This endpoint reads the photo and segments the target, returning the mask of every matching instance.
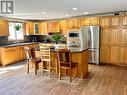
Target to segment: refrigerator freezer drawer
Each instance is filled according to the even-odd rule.
[[[92,63],[99,64],[99,49],[92,49],[94,50],[90,50],[90,52],[89,63]]]

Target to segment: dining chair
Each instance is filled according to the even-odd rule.
[[[57,62],[55,62],[55,59],[57,58],[52,58],[51,54],[50,47],[42,46],[40,46],[41,59],[42,65],[42,73],[45,71],[49,72],[49,78],[51,75],[51,70],[54,69],[57,74]]]
[[[28,63],[27,68],[27,73],[29,73],[30,64],[35,65],[35,75],[37,75],[37,71],[39,67],[39,63],[41,63],[41,59],[37,58],[36,59],[35,50],[36,49],[28,47],[24,47],[25,53],[26,53],[27,65]]]
[[[72,62],[71,58],[71,54],[70,50],[66,49],[58,49],[57,52],[58,61],[59,67],[59,78],[61,81],[61,71],[62,69],[69,70],[70,71],[69,76],[70,74],[70,82],[72,82],[72,70],[73,68],[77,68],[76,71],[77,69],[77,73],[78,71],[78,63],[76,62]]]

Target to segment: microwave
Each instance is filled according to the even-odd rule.
[[[69,31],[68,34],[68,38],[76,38],[74,37],[78,38],[79,36],[79,31]]]

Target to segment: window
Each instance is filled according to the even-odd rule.
[[[9,34],[10,32],[9,40],[23,40],[24,39],[23,30],[23,23],[11,22],[9,22]],[[21,29],[17,31],[15,30],[15,26],[17,25],[21,26]]]

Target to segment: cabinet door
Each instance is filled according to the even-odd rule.
[[[120,16],[112,16],[111,19],[111,26],[119,26],[120,24]]]
[[[121,32],[120,43],[122,45],[127,45],[127,28],[123,28]]]
[[[109,46],[105,45],[101,45],[100,50],[100,61],[105,63],[109,63]]]
[[[73,19],[70,19],[66,20],[67,24],[67,28],[70,29],[74,28],[74,20]]]
[[[110,27],[111,23],[110,25],[110,17],[106,16],[108,17],[101,17],[101,18],[100,22],[102,27]]]
[[[91,18],[82,18],[81,21],[81,25],[84,26],[89,26],[91,21]]]
[[[3,64],[5,65],[13,63],[18,61],[19,57],[18,53],[18,49],[15,47],[7,47],[9,48],[5,48],[4,53],[4,58],[3,56],[4,60],[4,63]]]
[[[109,41],[110,45],[115,46],[113,45],[117,45],[118,47],[119,43],[119,36],[120,32],[119,28],[112,28],[109,30],[111,30],[109,34]]]
[[[92,17],[90,23],[91,27],[93,25],[99,25],[99,17]]]
[[[47,22],[41,22],[40,25],[40,34],[48,34],[47,26]]]
[[[67,23],[65,19],[64,21],[60,21],[60,30],[67,30]]]
[[[0,20],[0,36],[9,36],[9,25],[8,21],[4,20]]]
[[[127,26],[127,15],[123,16],[122,17],[122,24],[123,26]]]
[[[26,55],[24,50],[24,46],[19,46],[18,49],[18,53],[19,57],[18,61],[23,60],[27,57],[24,55]]]
[[[120,63],[123,64],[127,64],[127,47],[125,46],[126,47],[122,46],[124,47],[120,47]]]
[[[34,23],[32,22],[27,22],[25,23],[26,35],[33,35],[34,33]]]
[[[74,19],[74,28],[80,28],[81,24],[80,19]]]
[[[119,65],[120,61],[120,56],[119,47],[117,46],[110,46],[110,63],[113,64],[117,64],[118,63]]]
[[[59,22],[48,22],[48,32],[60,32],[60,26]]]
[[[111,32],[110,29],[106,28],[102,28],[101,35],[101,45],[108,45],[109,43],[109,33]]]

